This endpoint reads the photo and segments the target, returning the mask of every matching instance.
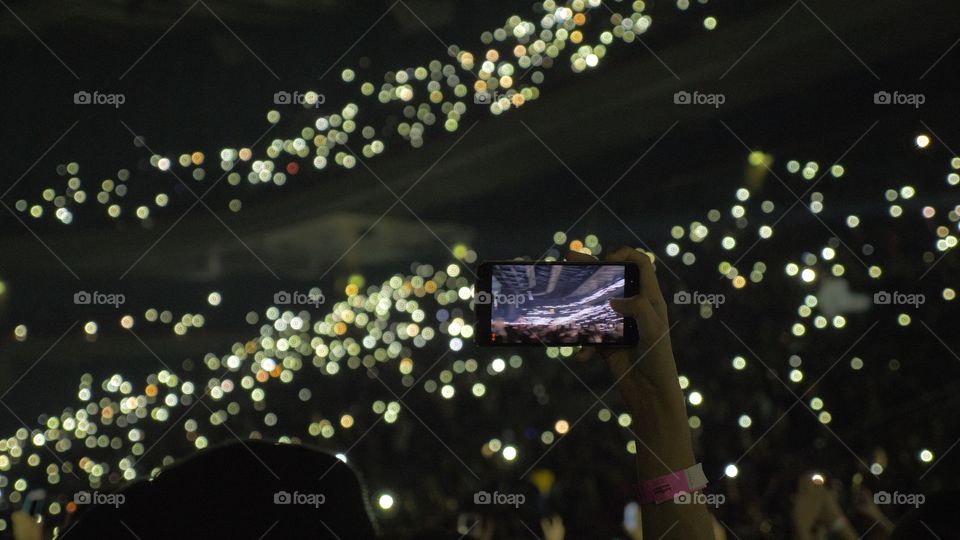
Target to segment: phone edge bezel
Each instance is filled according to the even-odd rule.
[[[588,346],[608,348],[624,348],[635,347],[639,341],[639,332],[635,319],[624,317],[624,331],[625,343],[592,343],[588,344],[552,343],[493,343],[489,339],[491,317],[490,304],[475,304],[472,299],[474,319],[474,341],[477,346],[486,348],[491,347],[503,348],[510,347],[569,347]],[[474,297],[477,290],[489,290],[492,286],[492,276],[491,267],[498,264],[554,266],[558,265],[581,266],[623,266],[625,280],[624,293],[626,298],[639,294],[640,287],[639,278],[639,269],[636,264],[628,261],[621,262],[609,261],[550,261],[492,260],[480,262],[476,268],[477,282],[474,287]]]

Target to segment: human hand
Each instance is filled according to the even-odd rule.
[[[543,518],[540,522],[544,537],[544,540],[563,540],[565,536],[565,529],[562,518],[558,515],[554,515],[549,518]]]
[[[824,524],[830,530],[838,534],[843,538],[850,538],[850,533],[853,529],[840,504],[837,494],[833,489],[825,488],[825,495],[821,519]],[[851,538],[858,538],[855,534]]]
[[[605,359],[620,391],[631,410],[638,427],[637,433],[650,441],[643,441],[662,463],[666,462],[668,470],[660,466],[646,475],[651,478],[693,465],[692,450],[683,394],[678,382],[678,376],[670,339],[666,304],[658,284],[651,255],[628,247],[620,247],[606,256],[605,262],[635,263],[639,271],[640,291],[635,297],[611,300],[611,307],[619,313],[635,319],[640,337],[638,347],[611,348],[583,347],[578,357],[582,362],[598,355]],[[578,262],[596,262],[598,258],[571,250],[565,259]]]
[[[861,513],[867,517],[878,521],[882,518],[885,517],[882,511],[875,502],[873,493],[868,489],[863,487],[854,495],[853,499],[854,507]]]
[[[43,528],[41,524],[32,516],[22,511],[15,511],[11,516],[14,540],[41,540]]]
[[[868,489],[864,487],[854,494],[853,501],[854,507],[863,515],[877,523],[885,531],[889,532],[893,530],[894,526],[893,522],[885,515],[879,506],[875,502],[874,494]]]
[[[795,495],[792,515],[796,539],[803,540],[814,537],[816,532],[825,529],[844,539],[857,539],[858,535],[847,518],[840,504],[836,492],[825,485],[823,476],[816,474],[803,474],[798,481],[798,489]]]
[[[824,495],[822,481],[818,483],[814,482],[809,475],[802,475],[798,482],[798,489],[794,496],[792,512],[792,518],[795,535],[798,540],[812,538],[814,528],[818,526],[824,503]]]
[[[583,347],[577,359],[585,360],[597,355],[605,359],[613,377],[633,416],[631,430],[637,439],[637,472],[642,481],[653,479],[696,465],[683,395],[680,387],[670,340],[666,305],[655,276],[652,255],[627,247],[622,247],[606,255],[605,262],[635,263],[639,271],[640,291],[635,297],[611,300],[611,309],[627,317],[635,318],[640,335],[638,347],[605,348]],[[675,504],[668,502],[644,507],[640,537],[714,540],[709,515],[704,504]],[[572,251],[567,253],[567,261],[596,262],[596,257]]]

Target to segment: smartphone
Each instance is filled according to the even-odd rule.
[[[28,492],[24,497],[22,511],[35,518],[41,514],[43,504],[46,497],[46,492],[42,489],[35,489]]]
[[[590,345],[603,346],[628,346],[637,344],[638,334],[635,319],[617,314],[608,304],[611,299],[635,296],[639,290],[639,270],[634,263],[529,262],[512,261],[508,262],[487,262],[480,265],[474,295],[474,306],[476,317],[476,342],[482,346],[500,345],[509,346],[535,345],[558,346]]]

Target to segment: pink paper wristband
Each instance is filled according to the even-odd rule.
[[[700,462],[692,467],[649,480],[640,485],[640,504],[658,504],[675,499],[676,495],[691,493],[701,490],[706,486],[708,482]]]

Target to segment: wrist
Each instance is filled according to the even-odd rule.
[[[682,445],[650,447],[649,449],[638,443],[637,454],[638,471],[641,481],[645,481],[688,468],[696,464],[696,460],[692,450],[689,445],[685,447]]]
[[[637,463],[641,480],[646,480],[654,478],[693,466],[696,462],[688,427],[685,421],[680,431],[673,426],[667,426],[662,429],[645,429],[637,433],[641,438],[637,442]]]

